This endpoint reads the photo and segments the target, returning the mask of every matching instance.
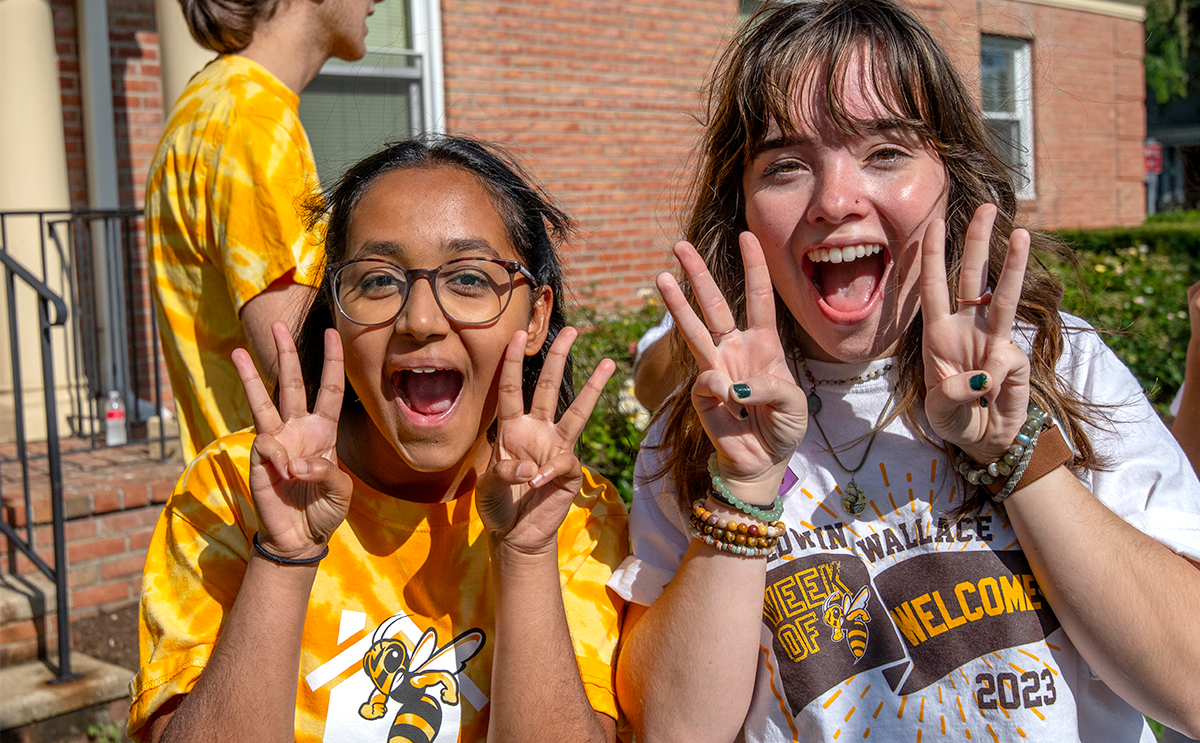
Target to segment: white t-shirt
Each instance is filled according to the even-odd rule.
[[[870,501],[858,518],[844,511],[840,491],[850,476],[835,463],[814,425],[795,453],[781,489],[789,531],[768,563],[757,681],[743,733],[745,741],[950,740],[1155,741],[1142,716],[1098,679],[1079,655],[1050,608],[1003,513],[987,505],[977,516],[951,525],[946,515],[962,504],[963,483],[941,453],[898,419],[880,432],[855,479]],[[1134,377],[1093,332],[1071,332],[1057,371],[1089,401],[1116,405],[1108,411],[1117,433],[1089,430],[1094,447],[1114,465],[1111,472],[1084,472],[1083,483],[1120,517],[1182,554],[1200,560],[1200,484],[1184,454],[1148,403]],[[650,606],[674,574],[689,543],[688,526],[664,480],[645,483],[642,476],[662,453],[642,448],[631,514],[632,552],[608,584],[626,599]],[[844,465],[853,469],[864,455],[866,439],[845,450],[843,446],[869,433],[897,381],[894,369],[874,380],[841,386],[819,385],[821,423]],[[863,365],[807,363],[817,380],[846,378],[886,367],[886,360]],[[660,441],[661,423],[652,427],[646,443]],[[1085,325],[1068,315],[1068,327]]]

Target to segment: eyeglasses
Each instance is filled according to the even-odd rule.
[[[532,274],[517,261],[487,258],[462,258],[449,261],[434,269],[406,269],[386,260],[366,258],[333,263],[326,268],[327,279],[337,306],[342,315],[355,324],[370,326],[392,323],[405,307],[415,281],[423,276],[428,280],[438,306],[447,318],[461,325],[475,326],[488,324],[497,319],[506,309],[511,299],[517,275],[524,276],[533,288],[539,285]]]

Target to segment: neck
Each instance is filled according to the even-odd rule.
[[[250,59],[266,68],[296,94],[300,94],[315,77],[329,57],[328,41],[323,38],[320,29],[315,28],[310,15],[312,3],[302,0],[280,3],[274,16],[257,24],[251,42],[239,55]]]
[[[337,454],[340,462],[366,484],[379,492],[401,500],[416,503],[450,502],[473,491],[480,475],[485,472],[491,458],[493,447],[484,432],[467,453],[453,466],[448,469],[428,472],[415,469],[398,453],[387,444],[377,447],[382,437],[362,436],[358,434],[374,430],[374,424],[365,412],[360,409],[344,411],[339,422]]]

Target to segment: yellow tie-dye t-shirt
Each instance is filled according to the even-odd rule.
[[[304,201],[319,187],[311,147],[298,116],[299,96],[259,64],[241,56],[220,56],[194,77],[174,107],[150,169],[145,205],[147,235],[160,335],[175,399],[185,457],[189,460],[214,439],[253,423],[230,353],[237,347],[249,348],[249,340],[239,320],[244,305],[279,280],[316,286],[320,280],[321,247],[306,234],[302,212]]]
[[[330,553],[321,563],[308,601],[297,686],[296,741],[387,741],[399,717],[423,719],[438,741],[481,741],[486,740],[495,630],[496,587],[491,577],[487,538],[471,493],[450,503],[417,504],[385,496],[356,479],[349,514],[329,541]],[[233,605],[250,556],[257,520],[246,480],[253,433],[245,430],[222,439],[193,462],[178,483],[156,527],[148,553],[143,582],[141,621],[141,669],[131,684],[130,736],[135,740],[148,740],[150,716],[173,696],[188,693],[200,677],[218,639],[226,608]],[[584,469],[584,484],[558,533],[560,577],[568,623],[585,691],[594,709],[617,718],[614,673],[623,602],[605,584],[628,553],[627,516],[613,485]],[[459,703],[444,702],[437,684],[425,690],[390,688],[383,676],[373,678],[363,658],[380,642],[403,645],[408,657],[458,642],[459,657],[471,656],[457,673]],[[392,695],[373,720],[364,718],[361,711],[383,691]]]

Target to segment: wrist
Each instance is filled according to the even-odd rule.
[[[727,494],[750,505],[761,508],[771,508],[779,493],[779,488],[783,478],[787,463],[786,461],[773,465],[764,472],[749,476],[730,475],[723,473],[718,456],[715,451],[708,460],[708,471],[713,483],[713,488],[723,494]]]

